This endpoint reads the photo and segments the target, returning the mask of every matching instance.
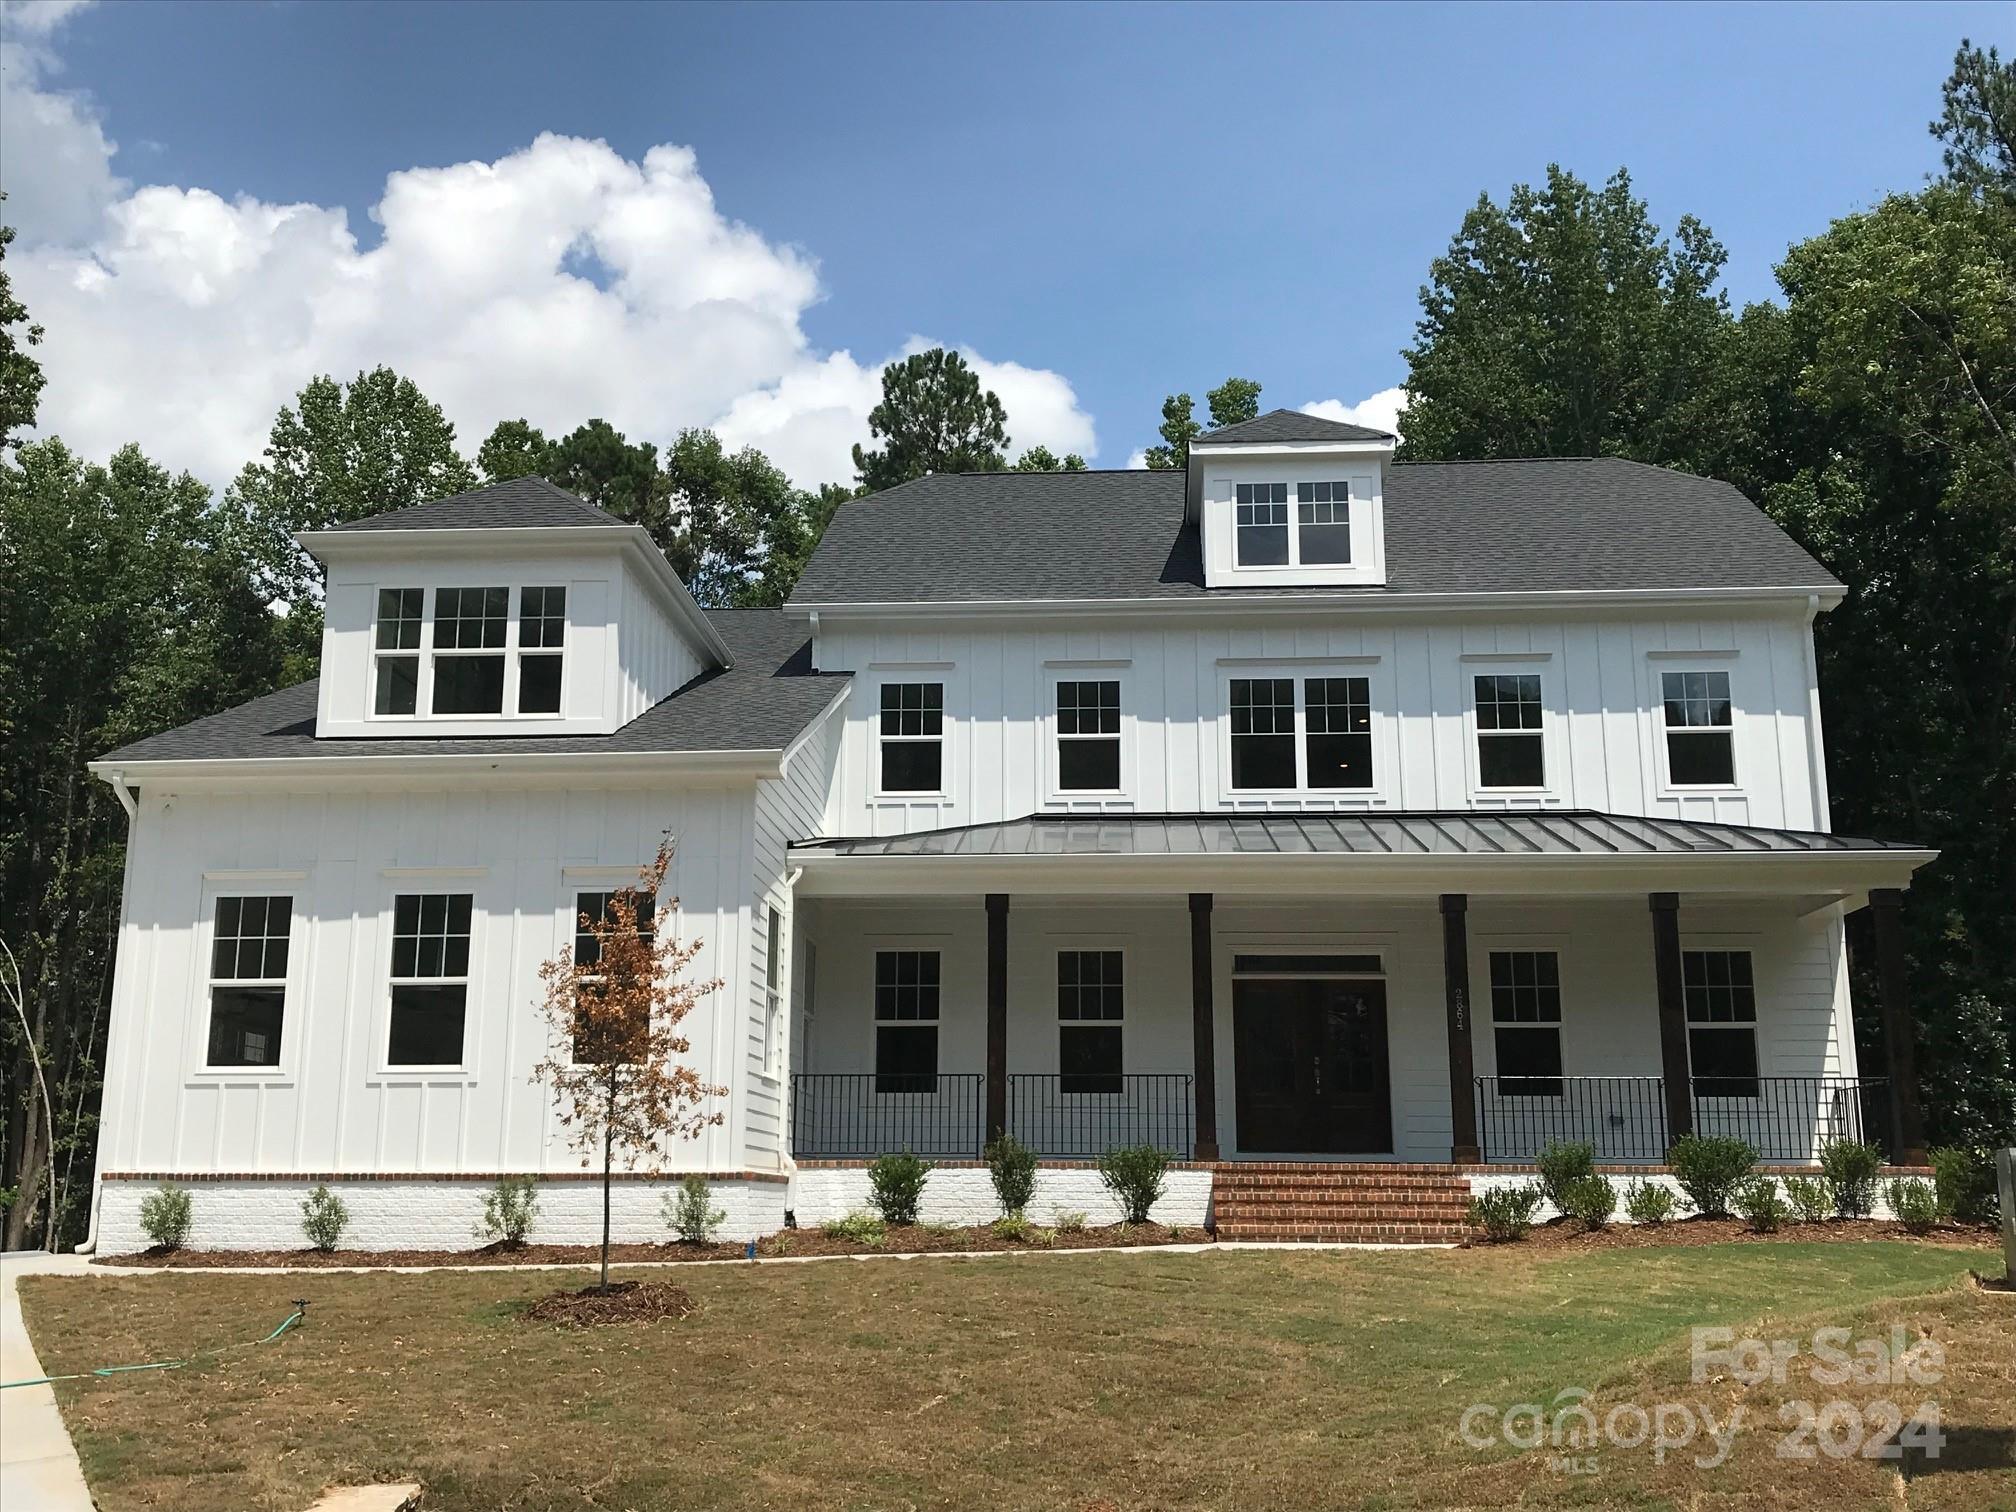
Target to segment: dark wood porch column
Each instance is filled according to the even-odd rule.
[[[1692,1132],[1691,1083],[1678,916],[1678,893],[1657,891],[1648,897],[1652,918],[1658,1020],[1668,1144]]]
[[[1451,1161],[1458,1164],[1476,1164],[1482,1160],[1476,1117],[1472,1015],[1468,983],[1467,894],[1445,894],[1440,897],[1443,931],[1448,1063],[1452,1140]]]
[[[1914,1030],[1909,1009],[1908,986],[1901,929],[1901,889],[1872,889],[1868,896],[1874,928],[1891,1110],[1890,1157],[1898,1165],[1924,1165],[1928,1160],[1914,1059]]]
[[[1000,1137],[1007,1129],[1007,1041],[1008,957],[1007,934],[1009,894],[987,894],[985,899],[987,920],[986,1135],[988,1141]]]
[[[1216,1116],[1215,1033],[1212,927],[1213,894],[1192,892],[1189,897],[1191,931],[1193,1034],[1193,1091],[1195,1115],[1195,1160],[1212,1162],[1220,1158]]]

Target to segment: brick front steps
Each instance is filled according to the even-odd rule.
[[[1466,1178],[1445,1168],[1433,1174],[1418,1167],[1345,1164],[1231,1162],[1213,1165],[1213,1203],[1217,1237],[1222,1241],[1451,1244],[1469,1237],[1466,1216],[1470,1190]]]

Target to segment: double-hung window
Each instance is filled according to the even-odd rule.
[[[784,950],[783,911],[772,903],[768,908],[767,945],[765,972],[765,1009],[763,1051],[764,1074],[773,1077],[781,1077],[784,1067],[783,959]]]
[[[561,686],[566,620],[566,589],[562,587],[522,587],[519,596],[519,653],[518,714],[558,714],[561,708]]]
[[[214,922],[210,978],[210,1021],[206,1062],[209,1067],[274,1067],[279,1064],[284,1014],[292,908],[292,896],[229,896],[218,898]]]
[[[876,952],[875,981],[876,1050],[876,1088],[879,1093],[928,1093],[937,1091],[938,1037],[940,1006],[940,954],[934,950],[885,950]]]
[[[1235,561],[1240,567],[1263,566],[1284,566],[1290,563],[1287,486],[1285,482],[1269,483],[1241,483],[1235,485]]]
[[[1498,1090],[1503,1096],[1562,1096],[1561,996],[1557,953],[1550,951],[1492,951],[1490,957],[1490,982]]]
[[[395,896],[391,961],[391,1011],[386,1064],[395,1067],[448,1067],[462,1064],[469,974],[473,899],[470,894],[424,893]]]
[[[1123,1012],[1123,953],[1116,950],[1061,950],[1058,955],[1058,997],[1060,1092],[1067,1093],[1116,1093],[1122,1090]]]
[[[1329,791],[1373,788],[1374,776],[1369,679],[1361,676],[1290,678],[1234,678],[1229,685],[1231,784],[1233,790],[1282,791],[1292,790]]]
[[[937,793],[943,791],[943,684],[936,682],[883,683],[880,694],[879,726],[880,791]]]
[[[1753,1098],[1759,1095],[1759,1071],[1756,1038],[1756,1001],[1750,952],[1739,950],[1683,951],[1683,994],[1687,1013],[1690,1063],[1696,1096]]]
[[[577,893],[573,961],[582,968],[602,966],[605,932],[620,917],[611,911],[612,900],[623,895],[631,907],[635,935],[647,949],[655,942],[656,896],[633,889]],[[628,1022],[589,1025],[577,1019],[572,1037],[571,1059],[578,1065],[603,1065],[627,1062],[626,1045],[642,1038],[639,1030],[649,1028]],[[607,979],[599,972],[587,979],[591,991]]]
[[[1733,747],[1733,716],[1728,672],[1718,671],[1668,671],[1662,673],[1662,697],[1669,782],[1677,786],[1730,786],[1735,782]]]
[[[1297,538],[1298,560],[1301,565],[1349,564],[1351,560],[1349,505],[1350,497],[1348,481],[1298,483],[1298,523]]]
[[[435,600],[432,711],[434,715],[498,714],[502,712],[509,601],[508,588],[437,588]]]
[[[374,635],[374,671],[373,714],[379,716],[411,716],[416,713],[424,592],[421,588],[385,588],[379,590]]]
[[[1479,782],[1481,788],[1544,788],[1545,768],[1541,677],[1537,674],[1478,674],[1474,680]]]
[[[1058,789],[1068,792],[1117,792],[1121,787],[1120,681],[1116,680],[1060,681],[1056,685]]]

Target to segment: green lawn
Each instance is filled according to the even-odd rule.
[[[62,1405],[103,1507],[301,1509],[326,1483],[416,1477],[431,1508],[1502,1506],[2016,1507],[2016,1304],[1965,1282],[1974,1253],[1882,1242],[1684,1247],[1547,1257],[1516,1247],[1455,1252],[1230,1252],[685,1268],[669,1274],[702,1304],[686,1321],[578,1334],[527,1325],[516,1310],[575,1275],[29,1277],[21,1287],[36,1345],[51,1372],[167,1355],[266,1333],[299,1295],[313,1299],[306,1329],[187,1371],[64,1387]],[[1689,1324],[1793,1336],[1829,1323],[1877,1333],[1896,1321],[1945,1344],[1944,1380],[1907,1394],[1940,1402],[1950,1447],[1900,1486],[1894,1461],[1774,1459],[1783,1401],[1906,1394],[1862,1388],[1688,1382]],[[1551,1402],[1567,1387],[1587,1388],[1600,1414],[1616,1403],[1707,1400],[1721,1420],[1741,1401],[1753,1425],[1724,1466],[1698,1470],[1688,1451],[1656,1464],[1650,1448],[1602,1450],[1592,1475],[1564,1473],[1548,1452],[1469,1448],[1457,1428],[1471,1403]]]

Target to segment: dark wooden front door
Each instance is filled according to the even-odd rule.
[[[1375,1154],[1391,1152],[1392,1141],[1384,982],[1379,980],[1253,979],[1234,982],[1234,1045],[1238,1148],[1243,1152]]]

